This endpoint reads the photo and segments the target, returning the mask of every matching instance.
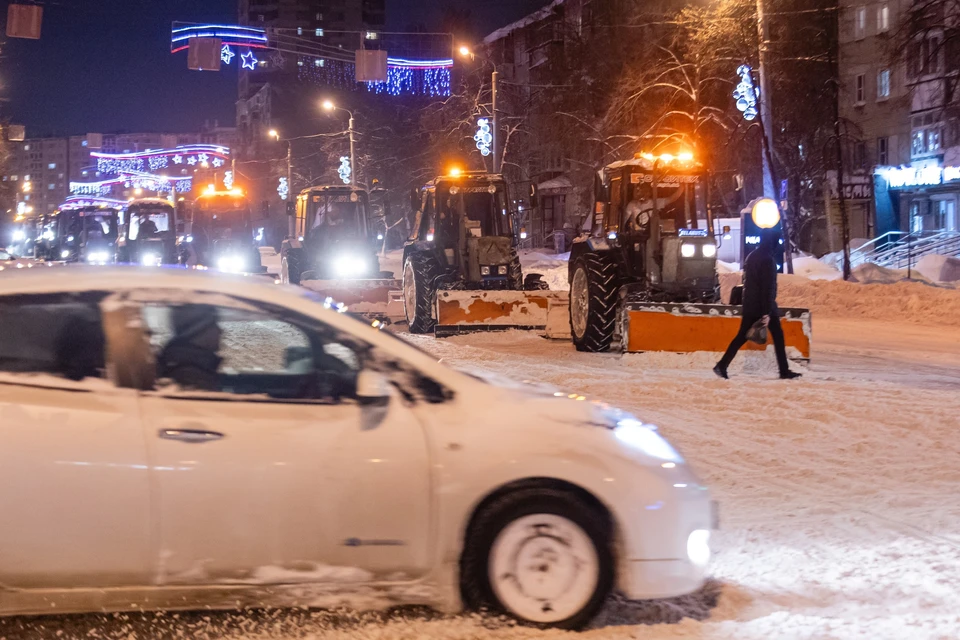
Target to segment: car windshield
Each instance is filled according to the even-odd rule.
[[[148,237],[157,237],[169,235],[171,228],[172,208],[161,205],[154,207],[140,207],[129,212],[130,219],[128,236],[130,240],[144,239]],[[141,227],[145,230],[141,234]]]

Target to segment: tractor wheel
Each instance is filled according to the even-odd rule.
[[[433,306],[436,295],[436,282],[439,272],[436,262],[429,256],[414,253],[409,256],[404,265],[402,282],[404,309],[410,332],[416,334],[424,334],[434,330]]]
[[[280,280],[284,284],[300,285],[302,269],[302,249],[290,248],[283,254],[281,261],[281,269]]]
[[[612,258],[599,254],[588,253],[578,258],[574,264],[570,285],[570,322],[572,338],[578,351],[595,352],[603,352],[609,349],[614,336],[619,296],[618,266]]]
[[[508,267],[507,277],[508,279],[508,290],[515,291],[520,291],[524,290],[524,283],[521,264],[519,256],[514,252]]]

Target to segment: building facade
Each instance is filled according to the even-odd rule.
[[[860,229],[868,229],[874,237],[892,232],[913,233],[923,235],[960,232],[957,208],[960,203],[960,134],[957,99],[952,89],[960,72],[960,49],[955,42],[944,42],[943,32],[934,24],[907,36],[912,28],[909,14],[917,7],[911,0],[843,0],[839,20],[839,59],[841,82],[840,110],[843,118],[854,125],[856,140],[850,160],[854,174],[873,175],[872,212],[856,205],[851,217],[854,238]]]

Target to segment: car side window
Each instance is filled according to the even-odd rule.
[[[352,348],[340,342],[333,336],[263,312],[206,304],[148,304],[143,307],[143,319],[154,355],[157,372],[157,386],[162,389],[170,387],[187,392],[209,392],[287,401],[337,401],[355,397],[357,375],[361,367],[361,356]]]
[[[40,294],[7,296],[0,298],[0,372],[23,374],[48,374],[75,381],[91,378],[106,378],[106,343],[99,304],[102,294]]]

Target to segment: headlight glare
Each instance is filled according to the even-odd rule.
[[[615,435],[620,442],[632,447],[653,458],[660,460],[678,463],[683,461],[683,457],[663,437],[658,434],[654,427],[645,425],[635,418],[626,418],[618,421],[614,429]]]
[[[693,257],[696,253],[696,245],[689,243],[683,243],[681,246],[681,256],[685,258],[689,258]]]
[[[243,271],[244,265],[244,260],[238,256],[231,255],[222,257],[218,260],[218,267],[220,271],[231,273],[237,273]]]
[[[716,256],[717,252],[717,246],[714,244],[703,244],[702,247],[702,253],[705,258],[712,258]]]
[[[161,258],[158,254],[151,252],[146,252],[141,257],[141,263],[145,266],[161,266]]]
[[[709,544],[710,535],[710,531],[705,529],[698,529],[689,534],[687,542],[687,551],[688,557],[691,563],[699,567],[705,567],[709,562],[711,556],[711,552]]]
[[[361,258],[353,256],[340,256],[334,263],[334,268],[338,276],[343,277],[356,277],[366,272],[366,262]]]

